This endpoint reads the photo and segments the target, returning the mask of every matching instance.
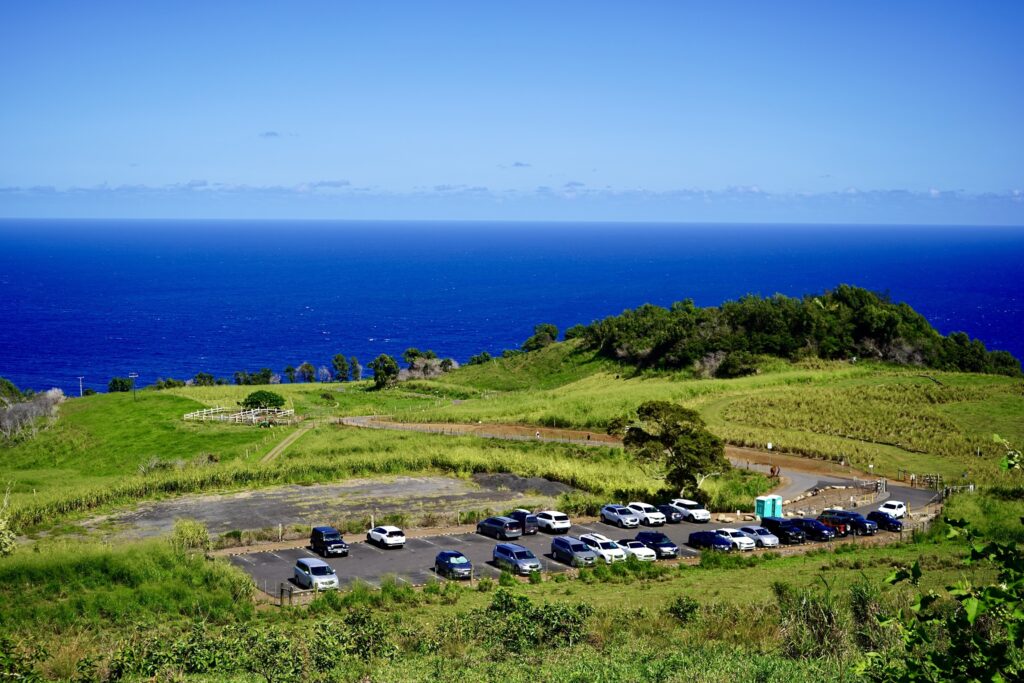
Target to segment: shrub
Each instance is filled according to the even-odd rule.
[[[781,582],[775,582],[772,586],[781,615],[781,630],[784,652],[792,658],[815,658],[826,656],[842,659],[849,649],[849,636],[850,628],[848,614],[832,591],[830,586],[823,578],[824,590],[820,592],[804,588],[797,588]]]
[[[673,599],[666,609],[666,612],[684,625],[690,623],[697,615],[701,605],[696,600],[684,595],[680,595]]]
[[[205,525],[197,521],[189,519],[178,519],[174,525],[172,535],[172,545],[179,552],[183,553],[194,550],[207,551],[212,547],[209,533]]]

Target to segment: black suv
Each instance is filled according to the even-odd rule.
[[[869,520],[859,513],[847,510],[830,509],[821,514],[818,519],[827,524],[823,518],[827,516],[831,519],[837,520],[846,525],[847,529],[855,535],[873,535],[876,533],[878,526],[875,522]]]
[[[765,517],[761,519],[761,525],[779,538],[780,542],[787,544],[803,544],[806,540],[806,534],[789,520],[784,518],[776,517]]]
[[[680,550],[678,546],[667,537],[664,533],[655,531],[643,531],[636,535],[635,539],[654,551],[658,559],[667,558],[675,558],[679,556]]]
[[[509,514],[508,517],[519,522],[523,535],[529,535],[536,534],[539,528],[536,516],[530,511],[523,509],[517,509]]]
[[[805,518],[795,518],[790,521],[805,533],[807,539],[820,542],[831,541],[836,537],[836,531],[815,519]]]
[[[349,553],[349,547],[342,538],[342,534],[335,528],[328,526],[320,526],[312,528],[310,542],[311,549],[322,556],[347,556]]]
[[[476,529],[479,534],[491,536],[496,539],[509,540],[519,538],[522,534],[522,528],[519,522],[509,517],[492,517],[479,522]]]

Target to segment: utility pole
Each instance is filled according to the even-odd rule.
[[[83,395],[83,382],[84,376],[78,376],[78,378],[80,386],[80,397],[84,396]]]
[[[139,377],[138,373],[134,372],[130,372],[128,376],[131,380],[132,384],[133,400],[137,400],[136,388],[136,384],[135,380]]]

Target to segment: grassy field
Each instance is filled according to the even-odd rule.
[[[1024,439],[1024,381],[1000,376],[929,372],[881,365],[815,362],[791,364],[776,360],[766,364],[761,374],[730,380],[696,380],[685,373],[613,374],[597,363],[581,377],[547,389],[488,391],[474,385],[475,376],[458,371],[438,382],[418,384],[459,390],[467,399],[414,406],[395,413],[399,420],[427,422],[505,422],[603,430],[611,418],[628,413],[645,400],[670,400],[698,409],[713,431],[733,444],[760,447],[771,441],[781,451],[852,462],[862,468],[874,463],[876,471],[894,477],[898,468],[959,478],[966,471],[972,479],[991,475],[1001,453],[990,437],[995,431],[1020,444]],[[547,366],[544,350],[535,368],[520,356],[503,364],[503,374],[516,373],[527,384],[540,367]],[[505,385],[516,386],[510,378]]]

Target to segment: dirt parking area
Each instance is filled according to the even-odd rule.
[[[82,524],[87,530],[104,536],[128,539],[152,537],[169,533],[177,519],[188,518],[204,523],[214,536],[227,532],[299,526],[359,520],[372,515],[377,518],[391,514],[406,514],[412,519],[434,516],[440,524],[457,523],[459,512],[498,510],[524,505],[533,508],[552,503],[559,495],[574,490],[570,486],[540,478],[526,478],[508,474],[479,474],[467,479],[442,476],[399,476],[384,478],[346,480],[340,483],[309,485],[291,485],[227,494],[190,495],[140,504],[130,510],[94,518]]]

